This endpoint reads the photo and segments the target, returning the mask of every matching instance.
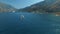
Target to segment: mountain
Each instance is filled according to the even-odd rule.
[[[60,12],[60,0],[46,0],[35,4],[28,7],[22,8],[24,9],[19,9],[19,11],[23,11],[32,12],[38,13],[37,12],[39,13],[40,12],[46,13],[45,12],[51,13]]]
[[[0,2],[0,12],[9,12],[17,10],[15,9],[17,8],[15,8],[10,5],[3,3]]]

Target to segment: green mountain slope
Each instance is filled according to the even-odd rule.
[[[45,0],[45,1],[37,3],[28,7],[22,8],[24,9],[19,9],[19,11],[23,11],[32,12],[36,12],[34,13],[40,12],[47,13],[45,12],[51,13],[60,12],[60,0]]]

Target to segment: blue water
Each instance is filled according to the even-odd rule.
[[[40,14],[26,13],[0,13],[0,34],[60,34],[60,16],[56,16],[53,14]],[[21,15],[24,15],[24,19],[22,21],[20,18]]]

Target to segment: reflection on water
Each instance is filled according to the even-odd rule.
[[[56,33],[59,34],[60,33],[60,16],[57,17],[52,14],[37,14],[33,13],[35,14],[31,13],[3,13],[5,14],[1,13],[0,14],[0,34],[56,34]],[[20,20],[21,18],[22,20],[23,21]],[[59,32],[59,33],[58,33],[58,32]]]

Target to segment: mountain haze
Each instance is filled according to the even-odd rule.
[[[3,3],[0,2],[0,12],[10,12],[16,10],[16,8],[15,8],[10,5]]]

